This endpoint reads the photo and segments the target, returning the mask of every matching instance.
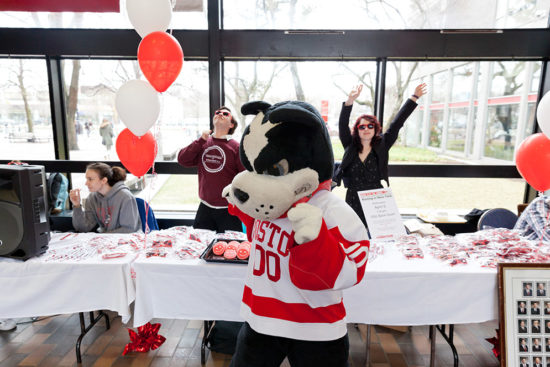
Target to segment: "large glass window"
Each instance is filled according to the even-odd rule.
[[[428,93],[419,100],[419,106],[408,119],[400,133],[400,137],[390,151],[390,163],[409,163],[470,164],[474,165],[495,164],[513,164],[514,152],[521,140],[532,133],[538,86],[532,86],[540,80],[540,62],[521,61],[483,62],[396,62],[389,60],[386,69],[386,102],[384,106],[384,120],[386,125],[420,82],[428,83]],[[466,213],[474,207],[480,208],[505,207],[516,212],[517,204],[523,201],[524,181],[520,179],[425,178],[390,177],[391,186],[400,210],[416,212],[420,210],[461,208]]]
[[[55,159],[51,119],[51,114],[46,63],[41,59],[12,59],[0,59],[0,159],[11,160],[38,160]]]
[[[390,179],[392,191],[399,207],[402,212],[414,212],[441,209],[453,209],[458,210],[464,215],[474,208],[482,209],[500,207],[505,208],[517,213],[517,204],[522,203],[526,183],[521,179],[477,178],[471,178],[393,177]]]
[[[199,202],[198,193],[198,179],[196,174],[192,175],[165,175],[147,174],[144,178],[138,178],[132,175],[128,175],[125,183],[136,197],[140,197],[150,203],[151,207],[156,211],[171,212],[194,211],[198,209]],[[71,173],[72,187],[80,189],[82,199],[86,199],[90,195],[85,183],[85,173]]]
[[[352,123],[359,114],[373,113],[374,87],[376,76],[376,62],[274,62],[266,61],[244,61],[242,62],[225,62],[224,66],[225,76],[225,92],[226,104],[238,113],[238,120],[249,122],[250,118],[245,120],[239,111],[242,104],[248,101],[257,100],[263,100],[272,104],[286,100],[301,100],[310,103],[316,107],[326,121],[333,144],[335,159],[340,160],[343,154],[343,149],[338,137],[338,120],[341,107],[351,89],[358,84],[365,84],[362,94],[356,101],[350,120]],[[240,129],[244,129],[245,124],[240,123]]]
[[[126,126],[118,117],[115,106],[115,98],[118,88],[131,79],[144,79],[136,61],[126,60],[62,60],[63,71],[67,102],[67,126],[70,160],[103,161],[118,161],[115,148],[117,136]],[[201,132],[209,128],[208,85],[208,69],[206,61],[188,61],[183,63],[183,68],[178,78],[167,91],[161,94],[161,113],[159,119],[150,131],[156,139],[158,146],[156,161],[176,161],[178,151],[200,136]],[[156,207],[168,209],[183,203],[165,195],[155,196],[159,193],[165,191],[164,186],[179,180],[196,181],[196,175],[177,175],[174,179],[169,175],[161,175],[151,181],[155,188],[151,198],[155,198]],[[73,175],[73,187],[84,187],[84,175]],[[113,135],[110,140],[102,134],[105,124],[111,124]],[[198,191],[193,189],[194,205],[198,205]],[[129,175],[129,184],[140,181]],[[190,188],[179,186],[182,191],[189,192]],[[141,180],[136,190],[140,191],[143,185]]]
[[[0,11],[0,23],[2,27],[17,28],[72,28],[101,29],[134,29],[126,13],[125,1],[121,1],[120,8],[120,12],[46,12]],[[206,0],[178,0],[173,2],[175,6],[172,13],[172,19],[170,25],[172,29],[207,29],[207,12]],[[93,9],[93,4],[89,6]]]
[[[126,81],[143,78],[137,61],[123,60],[63,60],[63,71],[67,102],[67,125],[70,158],[74,160],[117,160],[114,144],[119,133],[126,127],[117,114],[115,107],[115,97],[117,91]],[[209,127],[208,89],[208,78],[207,63],[200,61],[189,61],[183,63],[183,68],[178,78],[167,91],[161,94],[161,115],[151,130],[158,144],[157,161],[175,161],[177,150],[199,136],[201,131]],[[107,144],[101,133],[102,126],[106,121],[112,124],[113,131],[112,144]]]
[[[485,140],[485,157],[490,157],[509,161],[513,161],[514,143],[515,138],[513,134],[517,125],[519,105],[514,105],[504,104],[506,105],[488,106],[488,119],[486,127]]]
[[[541,28],[546,27],[550,5],[546,0],[493,1],[459,0],[442,2],[427,0],[392,0],[380,1],[350,0],[343,3],[329,0],[273,0],[269,1],[247,0],[224,0],[224,27],[230,29],[444,29]]]
[[[449,126],[447,136],[447,146],[449,150],[460,152],[464,152],[465,146],[466,136],[466,132],[468,116],[468,108],[455,108],[450,111]]]
[[[438,110],[434,109],[429,111],[429,141],[428,145],[431,147],[437,148],[441,147],[441,140],[443,129],[443,110]]]
[[[538,87],[533,86],[540,81],[540,62],[526,61],[465,62],[399,62],[389,61],[386,76],[386,98],[384,119],[386,123],[391,120],[403,102],[420,82],[427,82],[429,92],[419,100],[419,106],[407,121],[396,146],[434,151],[440,159],[460,164],[514,164],[513,159],[516,148],[525,137],[531,134],[534,126],[534,106],[538,97]]]
[[[517,205],[523,202],[525,183],[522,179],[476,178],[454,178],[412,177],[390,177],[391,188],[398,206],[401,213],[414,214],[421,212],[448,210],[464,215],[474,208],[489,208],[502,207],[517,213]],[[333,192],[344,199],[346,189],[342,186],[334,188]]]
[[[198,188],[198,178],[196,174],[194,175],[159,175],[152,179],[152,190],[144,190],[141,197],[150,201],[151,205],[155,210],[172,211],[196,211],[199,205]]]

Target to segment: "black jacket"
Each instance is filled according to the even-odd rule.
[[[380,176],[389,186],[388,169],[389,151],[397,139],[400,130],[407,119],[417,106],[417,103],[408,98],[388,127],[385,133],[381,134],[381,138],[373,144],[372,148],[375,152],[377,156]],[[339,119],[339,136],[345,151],[342,161],[336,171],[333,179],[339,186],[343,177],[344,178],[344,184],[347,188],[347,178],[343,176],[346,168],[353,162],[354,158],[358,155],[358,151],[352,143],[352,138],[349,126],[349,117],[353,106],[347,106],[343,103]]]

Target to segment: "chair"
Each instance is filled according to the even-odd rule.
[[[148,203],[144,200],[140,198],[135,198],[137,205],[141,221],[143,233],[147,232],[146,231],[146,224],[150,231],[155,230],[159,230],[158,224],[154,214],[153,210]]]
[[[518,216],[522,216],[521,215],[526,208],[529,204],[530,203],[522,203],[517,205]]]
[[[486,227],[499,228],[503,228],[512,229],[514,226],[518,218],[518,216],[510,210],[502,208],[494,208],[489,210],[482,214],[478,222],[477,229],[480,230],[484,229]]]

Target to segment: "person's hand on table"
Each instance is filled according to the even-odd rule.
[[[70,200],[73,205],[74,208],[78,208],[81,206],[81,202],[80,189],[72,189],[71,191],[70,189],[69,196]]]

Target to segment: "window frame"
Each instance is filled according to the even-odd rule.
[[[209,109],[212,116],[216,108],[224,104],[224,77],[223,62],[246,60],[297,61],[376,61],[377,69],[375,96],[375,113],[383,120],[386,66],[388,61],[507,61],[511,60],[542,61],[537,103],[550,88],[550,78],[546,73],[550,51],[550,28],[533,29],[473,30],[456,32],[435,30],[324,30],[295,31],[275,30],[222,30],[221,0],[208,0],[208,30],[173,30],[172,35],[178,39],[184,51],[186,60],[207,60],[209,67]],[[28,163],[44,165],[48,171],[84,173],[87,161],[70,161],[68,156],[64,91],[61,75],[61,60],[65,58],[102,59],[136,59],[140,36],[133,30],[0,28],[0,57],[44,57],[47,65],[52,121],[56,160],[36,160]],[[492,178],[521,178],[514,165],[478,165],[466,166],[454,165],[390,164],[389,171],[391,176],[412,177],[469,177]],[[183,174],[195,174],[198,170],[184,168],[173,162],[155,162],[156,173]],[[525,202],[535,195],[534,191],[526,183]],[[535,122],[533,134],[539,130]]]

